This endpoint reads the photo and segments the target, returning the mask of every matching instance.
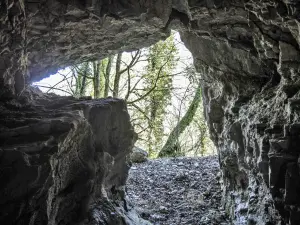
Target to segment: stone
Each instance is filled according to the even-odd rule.
[[[131,162],[136,163],[140,163],[145,162],[149,159],[147,159],[148,155],[148,153],[144,150],[140,148],[136,147],[133,147],[132,151],[130,155],[130,158]]]
[[[116,99],[106,99],[81,101],[74,98],[43,94],[34,89],[30,93],[34,99],[29,106],[24,106],[12,102],[0,105],[1,111],[0,157],[0,169],[1,173],[0,198],[0,224],[71,224],[76,222],[84,224],[103,224],[99,222],[105,217],[110,224],[125,224],[124,220],[132,216],[132,212],[120,209],[117,202],[125,201],[123,192],[129,168],[126,158],[134,143],[133,138],[135,134],[129,121],[129,117],[124,101]]]
[[[279,42],[280,55],[280,59],[282,62],[291,61],[296,61],[300,62],[300,52],[292,45],[287,43],[281,42]]]
[[[130,170],[127,182],[127,193],[137,207],[142,218],[149,220],[152,224],[169,225],[177,225],[181,224],[190,225],[199,224],[203,225],[222,224],[231,224],[221,205],[222,191],[219,182],[215,179],[219,169],[218,160],[216,156],[210,156],[206,157],[187,157],[165,158],[150,159],[146,162],[142,164],[136,164],[137,170]],[[187,174],[187,177],[190,182],[175,182],[174,177],[182,174]],[[147,178],[150,177],[155,177],[155,182],[151,183]],[[197,186],[192,186],[192,182],[198,182]],[[212,194],[204,195],[207,190]],[[201,223],[203,217],[206,217],[205,222]],[[173,165],[179,165],[175,171]],[[206,171],[207,175],[203,175],[201,171]],[[193,170],[193,174],[188,172]],[[161,217],[165,218],[162,221]]]

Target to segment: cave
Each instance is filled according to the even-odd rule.
[[[134,209],[127,206],[123,188],[127,178],[129,167],[126,159],[132,148],[135,137],[124,101],[112,98],[98,100],[78,99],[45,94],[30,86],[32,82],[40,80],[67,66],[86,61],[100,59],[121,51],[138,49],[152,44],[169,36],[171,29],[179,31],[183,41],[193,56],[196,69],[204,75],[202,85],[205,114],[212,139],[217,148],[222,175],[223,205],[233,224],[266,224],[284,224],[295,225],[300,224],[300,181],[299,166],[300,126],[299,116],[300,94],[299,90],[300,52],[300,3],[296,0],[247,0],[243,1],[229,0],[179,0],[141,1],[105,0],[83,1],[75,0],[12,1],[2,0],[0,4],[1,29],[0,56],[0,143],[0,224],[46,224],[50,225],[77,224],[109,225],[148,224],[138,218]]]

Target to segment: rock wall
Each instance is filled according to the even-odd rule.
[[[46,76],[65,66],[84,61],[102,58],[119,50],[130,50],[151,44],[168,36],[171,28],[180,30],[183,40],[194,56],[194,62],[203,82],[203,93],[205,112],[213,140],[217,146],[223,175],[224,204],[235,224],[300,224],[300,190],[299,157],[300,131],[299,114],[300,16],[300,3],[296,0],[241,0],[180,0],[138,1],[113,0],[95,1],[64,0],[22,1],[0,1],[0,65],[1,133],[1,180],[7,180],[0,188],[2,195],[0,220],[36,224],[38,220],[52,224],[67,224],[74,220],[92,224],[103,224],[100,218],[107,218],[106,224],[125,224],[127,216],[110,217],[112,211],[123,213],[127,206],[120,204],[118,210],[111,200],[116,198],[123,203],[122,188],[126,175],[125,156],[132,141],[132,134],[123,102],[115,100],[83,101],[38,94],[27,89],[30,82]],[[106,125],[111,128],[111,133],[103,130]],[[116,109],[114,115],[106,107]]]
[[[26,95],[32,99],[23,99],[22,103],[11,101],[1,105],[0,161],[1,169],[0,224],[73,224],[79,222],[86,224],[126,224],[127,217],[131,217],[130,207],[124,199],[124,187],[129,167],[126,158],[132,148],[135,134],[131,126],[124,101],[115,99],[83,100],[77,100],[72,97],[61,97],[53,95],[46,95],[37,90],[32,90]],[[127,212],[119,210],[127,208]],[[118,205],[123,207],[118,210]],[[115,214],[110,213],[115,210]]]
[[[298,1],[249,1],[235,4],[223,1],[223,5],[212,9],[209,17],[202,15],[196,22],[192,22],[193,32],[182,32],[182,38],[194,57],[194,62],[203,80],[203,93],[205,112],[212,137],[218,149],[223,176],[224,204],[227,210],[236,224],[300,224],[300,202],[299,193],[300,189],[299,158],[300,135],[298,110],[300,93],[299,79],[300,65],[300,32],[299,25],[300,5]]]
[[[0,18],[1,26],[0,35],[1,39],[0,46],[1,51],[0,66],[0,84],[6,88],[1,90],[0,98],[8,98],[20,93],[29,82],[38,80],[48,75],[53,74],[60,68],[80,62],[102,58],[121,50],[132,50],[151,45],[160,39],[167,38],[171,32],[164,27],[168,20],[171,9],[171,0],[151,1],[123,1],[110,0],[98,1],[76,0],[32,1],[28,2],[23,0],[10,2],[3,0],[0,4]]]
[[[124,191],[124,187],[129,167],[127,158],[133,146],[135,134],[130,124],[125,102],[117,99],[95,100],[79,100],[69,97],[61,97],[43,94],[29,87],[31,82],[45,77],[63,67],[84,61],[102,58],[121,50],[130,50],[149,45],[168,36],[171,30],[164,28],[168,18],[170,7],[163,7],[168,2],[104,1],[7,1],[0,1],[0,165],[0,224],[46,224],[50,225],[77,224],[101,225],[108,224],[134,224],[139,225],[148,223],[140,219],[126,198]]]

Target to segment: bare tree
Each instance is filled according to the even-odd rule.
[[[93,76],[94,92],[94,98],[100,98],[100,81],[101,77],[100,70],[101,61],[99,60],[100,61],[96,61],[92,62],[93,68]]]
[[[113,97],[119,97],[120,81],[121,75],[127,71],[128,75],[129,89],[130,87],[130,69],[138,63],[141,56],[141,54],[140,49],[133,54],[131,54],[131,60],[129,64],[124,63],[122,60],[122,53],[118,53],[116,63],[116,67],[113,92]],[[122,63],[126,65],[127,66],[123,69],[121,69],[121,65]],[[131,91],[127,91],[128,95],[129,97],[129,92]]]
[[[108,95],[110,88],[110,80],[111,70],[112,66],[113,56],[109,56],[108,59],[108,63],[107,63],[104,75],[105,79],[104,92],[104,97],[108,97]]]
[[[116,67],[114,83],[113,93],[113,97],[118,97],[119,95],[119,86],[121,74],[120,70],[121,66],[122,53],[118,53],[117,56],[116,63]]]
[[[175,127],[171,132],[165,144],[161,150],[158,155],[159,157],[172,156],[176,155],[176,153],[178,146],[178,139],[180,135],[189,125],[192,121],[195,114],[200,104],[201,100],[201,89],[200,84],[199,84],[196,90],[196,92],[192,101],[187,111],[180,121],[179,121]]]

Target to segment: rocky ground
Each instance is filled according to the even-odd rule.
[[[129,176],[127,183],[127,192],[129,197],[136,207],[141,216],[156,225],[228,225],[230,223],[223,210],[220,203],[221,199],[221,192],[219,182],[219,167],[217,157],[213,156],[208,157],[194,158],[167,158],[151,160],[140,164],[133,164]]]

